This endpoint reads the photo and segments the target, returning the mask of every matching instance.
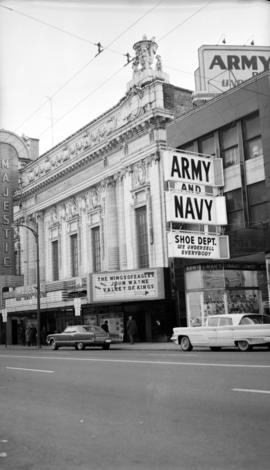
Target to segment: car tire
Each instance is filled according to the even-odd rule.
[[[237,346],[239,350],[239,351],[243,352],[250,351],[252,349],[250,345],[247,340],[242,340],[237,342]]]
[[[85,347],[84,343],[80,342],[76,343],[76,349],[79,350],[83,350]]]
[[[54,339],[53,338],[50,342],[51,349],[53,350],[57,350],[58,348],[58,346]]]
[[[221,347],[219,347],[215,346],[217,347],[213,346],[209,348],[211,349],[210,350],[214,352],[216,351],[220,351],[221,349]]]
[[[180,344],[181,350],[187,352],[185,351],[190,351],[194,348],[193,347],[188,336],[182,336],[180,340]]]
[[[102,347],[103,350],[109,350],[110,348],[110,344],[104,344]]]

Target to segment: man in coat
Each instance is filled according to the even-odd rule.
[[[127,324],[127,333],[129,338],[130,344],[134,344],[134,338],[137,333],[137,326],[136,322],[133,318],[132,316],[129,316]]]

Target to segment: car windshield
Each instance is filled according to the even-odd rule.
[[[102,334],[106,333],[104,329],[98,326],[94,326],[95,332],[98,333],[104,333]]]
[[[89,326],[91,325],[87,326],[84,326],[84,330],[88,332],[102,333],[104,334],[105,332],[101,327],[94,325]]]
[[[242,325],[263,324],[270,324],[270,316],[265,315],[261,315],[255,314],[257,315],[248,314],[250,315],[245,315],[241,320],[239,324]]]
[[[67,327],[66,327],[64,331],[64,333],[74,333],[78,330],[75,329],[77,328],[73,326],[74,327],[69,327],[71,326]]]
[[[84,328],[83,329],[88,332],[93,332],[94,330],[92,326],[84,326]]]

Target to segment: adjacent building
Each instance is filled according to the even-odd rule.
[[[269,312],[269,280],[270,232],[270,72],[266,71],[247,80],[177,118],[167,128],[168,145],[191,154],[195,152],[214,156],[222,159],[224,172],[224,186],[219,191],[226,199],[227,225],[207,227],[208,232],[214,234],[221,229],[223,234],[228,236],[230,259],[221,261],[204,259],[199,257],[195,260],[186,254],[170,259],[174,273],[176,287],[179,291],[180,309],[182,313],[182,324],[201,324],[206,315],[225,312]],[[181,227],[189,230],[204,231],[205,227],[198,224]]]

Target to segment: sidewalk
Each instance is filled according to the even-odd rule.
[[[143,350],[148,351],[146,350],[161,351],[173,351],[177,350],[177,346],[172,342],[165,342],[145,343],[147,342],[141,343],[135,343],[134,344],[124,343],[114,343],[110,346],[112,350]],[[40,350],[35,346],[29,346],[31,347],[20,345],[7,345],[7,348],[4,344],[0,344],[0,351],[17,351]],[[42,345],[41,350],[50,350],[49,346]],[[68,349],[72,350],[72,348],[64,348]]]

